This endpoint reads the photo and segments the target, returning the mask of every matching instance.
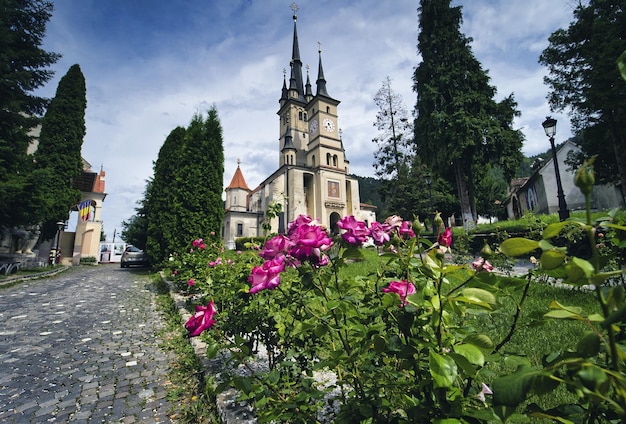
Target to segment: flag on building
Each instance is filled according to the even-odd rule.
[[[79,217],[81,222],[85,222],[89,220],[90,216],[91,202],[91,200],[86,200],[82,202],[78,205],[78,207]]]

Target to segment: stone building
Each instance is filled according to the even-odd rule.
[[[285,75],[280,96],[278,114],[279,122],[278,169],[252,190],[248,187],[238,164],[230,184],[226,188],[225,212],[222,236],[228,247],[233,248],[236,238],[263,235],[262,225],[267,221],[271,226],[272,232],[284,232],[288,224],[300,214],[305,214],[319,220],[320,224],[336,232],[336,222],[344,216],[351,215],[368,223],[376,219],[374,206],[360,203],[358,180],[349,175],[349,165],[339,125],[339,101],[329,94],[322,64],[321,50],[318,51],[318,69],[314,93],[308,70],[304,81],[297,32],[297,17],[294,10],[293,19],[294,23],[292,53],[290,63],[290,76],[288,84]],[[271,204],[282,204],[282,212],[270,220],[265,213]]]
[[[506,205],[508,219],[517,219],[521,217],[527,212],[532,212],[536,214],[546,214],[558,212],[559,207],[558,203],[556,175],[552,158],[542,163],[538,163],[533,174],[529,177],[512,180]],[[568,210],[585,210],[585,197],[574,184],[574,171],[569,169],[565,161],[570,152],[581,149],[570,139],[558,148],[557,153],[558,166],[564,195]],[[624,206],[624,201],[619,188],[613,185],[595,185],[591,197],[591,209],[596,210],[605,210]]]

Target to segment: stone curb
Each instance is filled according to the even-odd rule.
[[[238,393],[235,389],[228,389],[216,396],[216,408],[223,424],[256,424],[257,422],[253,412],[252,407],[247,404],[238,402],[236,400]],[[160,272],[161,279],[168,285],[170,295],[183,321],[185,322],[193,315],[185,306],[187,298],[176,292],[171,281],[166,278],[163,272]],[[188,339],[194,351],[195,356],[199,359],[203,369],[203,375],[209,375],[214,367],[210,365],[206,355],[207,344],[197,337],[193,337]]]
[[[33,274],[16,276],[11,276],[4,279],[0,280],[0,287],[6,285],[24,281],[35,280],[48,277],[53,276],[62,272],[66,271],[72,267],[69,266],[64,266],[51,270],[37,273]]]

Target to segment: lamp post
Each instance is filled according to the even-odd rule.
[[[569,211],[566,203],[561,181],[556,152],[554,138],[555,133],[556,135],[556,128],[557,120],[548,116],[542,124],[544,130],[550,141],[553,161],[556,177],[557,189],[557,193],[559,208],[558,212],[560,221],[564,221],[570,217]]]
[[[58,264],[58,259],[60,259],[59,250],[61,232],[65,225],[65,223],[61,221],[56,222],[57,228],[57,236],[55,253],[53,261],[53,264],[56,265]]]
[[[424,176],[427,187],[428,185],[429,191],[429,201],[430,213],[433,214],[432,217],[431,222],[431,226],[433,234],[435,234],[434,221],[434,215],[432,197],[432,179],[431,175],[428,171]]]

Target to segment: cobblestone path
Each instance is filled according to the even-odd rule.
[[[154,295],[150,290],[150,280],[147,273],[138,270],[120,269],[118,265],[101,265],[96,267],[80,266],[49,278],[24,282],[12,287],[0,287],[0,423],[169,423],[166,381],[168,358],[159,347],[158,331],[161,327],[161,319],[155,310]]]

